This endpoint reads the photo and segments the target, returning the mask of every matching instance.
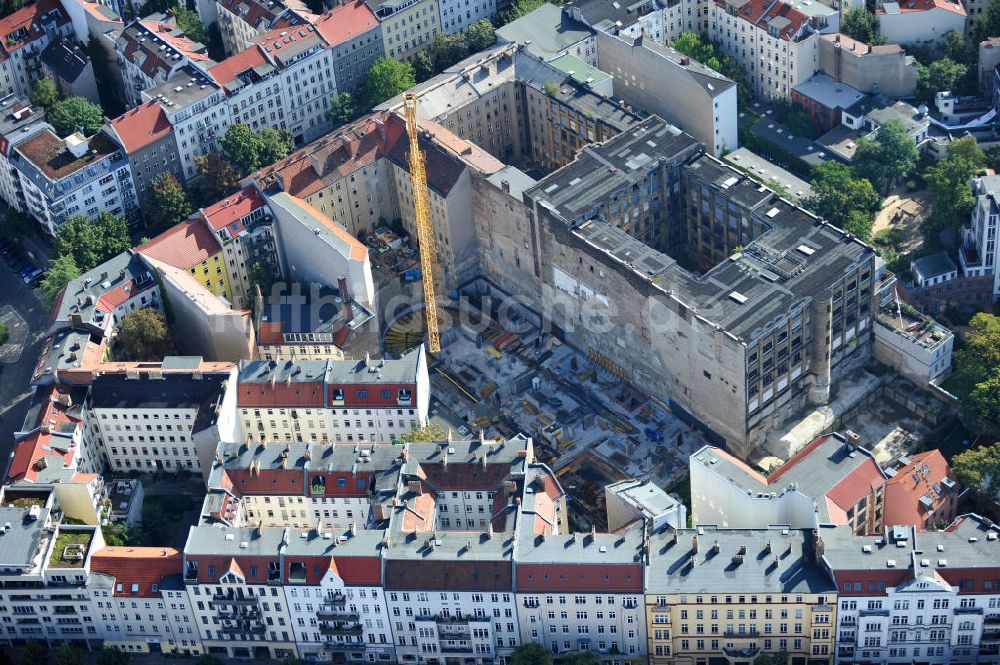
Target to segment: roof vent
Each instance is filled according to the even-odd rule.
[[[748,298],[738,291],[734,291],[729,294],[730,299],[734,301],[739,304],[743,304],[747,302]]]
[[[767,211],[766,215],[767,217],[772,219],[778,215],[780,211],[777,207],[772,207],[771,209]]]
[[[886,562],[887,567],[892,568],[896,567],[896,561],[893,559],[888,559]]]

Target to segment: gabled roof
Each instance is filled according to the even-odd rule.
[[[167,136],[172,132],[172,128],[160,104],[153,102],[148,102],[128,111],[109,122],[127,153],[132,153]]]
[[[943,507],[956,505],[961,490],[956,481],[956,477],[941,452],[936,449],[914,455],[909,458],[909,463],[897,469],[895,475],[888,480],[884,494],[883,523],[889,526],[900,524],[916,526],[919,530],[923,528],[926,517],[932,510],[936,521],[948,518],[949,509],[942,510]]]
[[[241,220],[248,215],[257,210],[266,206],[266,202],[257,189],[249,186],[200,211],[214,231],[225,231],[233,239],[245,230]]]
[[[136,249],[137,252],[178,268],[189,269],[201,263],[222,250],[219,240],[205,224],[195,219],[189,219],[179,223]]]
[[[226,87],[233,83],[240,76],[250,71],[259,72],[264,68],[270,68],[270,62],[259,45],[256,44],[224,60],[220,63],[207,70],[219,85]]]
[[[106,547],[91,554],[91,572],[104,574],[116,578],[114,597],[160,597],[160,589],[164,584],[164,579],[182,573],[183,556],[177,549],[157,547]]]
[[[340,5],[320,17],[315,24],[317,29],[329,45],[334,46],[350,41],[365,33],[378,27],[378,19],[368,6],[361,0],[355,0],[354,2]]]
[[[952,2],[948,0],[911,0],[904,2],[881,2],[875,12],[881,15],[904,14],[928,11],[936,9],[945,11],[962,16],[967,16],[966,8],[959,2]]]
[[[0,20],[0,61],[6,60],[12,52],[41,38],[46,35],[46,24],[61,26],[67,24],[70,20],[68,15],[57,0],[40,0],[34,4],[29,5]]]

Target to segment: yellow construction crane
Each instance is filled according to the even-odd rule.
[[[434,275],[434,268],[437,262],[436,245],[430,209],[424,158],[419,145],[419,130],[417,122],[417,97],[413,92],[406,92],[404,96],[404,108],[410,147],[409,162],[413,193],[416,226],[419,249],[425,307],[424,316],[426,324],[428,352],[437,354],[441,349],[438,325]]]

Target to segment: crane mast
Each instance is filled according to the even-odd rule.
[[[434,274],[434,267],[436,263],[436,245],[431,217],[424,158],[419,145],[419,130],[417,122],[417,97],[413,92],[406,92],[404,96],[404,109],[410,148],[409,160],[422,279],[425,308],[424,313],[427,330],[427,344],[429,353],[438,353],[441,347],[438,326]]]

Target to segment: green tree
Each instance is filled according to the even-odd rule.
[[[158,361],[174,352],[174,346],[164,316],[152,308],[142,308],[129,313],[121,320],[117,340],[119,349],[123,358],[135,361]],[[146,521],[144,510],[143,521],[143,528],[148,530],[149,526]]]
[[[411,64],[388,59],[383,57],[378,59],[371,67],[367,74],[364,93],[365,107],[371,109],[411,88],[416,84],[414,70]]]
[[[294,145],[294,139],[288,131],[265,127],[259,133],[257,139],[257,155],[261,167],[269,165],[287,156],[291,151]]]
[[[8,341],[9,337],[9,332],[8,328],[5,323],[0,323],[0,345],[4,344]]]
[[[22,665],[49,665],[50,661],[50,652],[48,648],[44,643],[32,640],[28,642],[22,660]]]
[[[916,95],[919,100],[929,103],[933,101],[937,92],[946,91],[960,91],[960,85],[967,73],[967,66],[959,63],[946,56],[934,61],[928,66],[918,63],[917,70],[918,77],[917,82]]]
[[[2,15],[5,17],[10,15],[18,11],[24,7],[24,0],[5,0],[3,6]]]
[[[85,272],[131,247],[132,245],[125,219],[102,211],[93,219],[80,215],[73,216],[60,228],[55,241],[55,254],[71,254],[80,270]]]
[[[909,136],[904,125],[895,119],[882,124],[873,140],[863,138],[859,140],[854,159],[855,169],[858,175],[871,181],[879,191],[886,192],[892,185],[895,180],[909,174],[917,163],[918,155],[914,139]]]
[[[733,58],[718,53],[714,45],[705,37],[692,32],[685,32],[671,44],[672,47],[736,82],[739,104],[744,107],[753,97],[749,87],[746,70]]]
[[[168,228],[187,218],[193,210],[187,194],[180,183],[172,173],[164,172],[154,178],[151,184],[151,193],[150,204],[146,209],[145,213],[147,224],[153,231],[158,232]]]
[[[535,642],[531,643],[523,644],[514,650],[511,657],[511,661],[512,665],[552,665],[552,655],[541,645]]]
[[[330,103],[331,108],[329,114],[331,120],[335,126],[340,126],[348,123],[356,118],[357,111],[352,93],[345,92],[340,94],[331,96]]]
[[[1000,430],[1000,415],[997,411],[996,402],[998,398],[996,391],[1000,386],[1000,317],[981,312],[970,319],[964,347],[955,352],[953,360],[953,371],[946,384],[947,388],[958,397],[969,416],[983,419],[987,429]]]
[[[204,45],[207,41],[207,34],[205,26],[196,11],[180,7],[175,8],[175,16],[177,25],[187,38]]]
[[[101,526],[102,535],[107,546],[127,546],[130,542],[129,535],[127,527],[124,523],[115,523]],[[101,655],[98,656],[98,665],[104,665],[101,661]],[[115,665],[113,662],[106,665]]]
[[[876,15],[861,5],[843,13],[840,26],[841,32],[859,41],[869,44],[882,44],[886,41],[879,33],[879,27]]]
[[[763,652],[753,661],[753,665],[787,665],[789,661],[789,654],[785,651],[778,651],[780,652],[768,653]]]
[[[420,51],[413,61],[415,80],[420,83],[430,79],[437,73],[434,68],[434,64],[431,59],[429,54],[425,51]]]
[[[972,64],[978,57],[977,47],[960,32],[955,30],[952,30],[946,33],[941,43],[941,47],[942,55],[956,62],[964,64]]]
[[[599,665],[600,661],[594,653],[586,652],[575,653],[560,657],[555,660],[557,665]]]
[[[52,261],[48,270],[40,285],[41,292],[46,303],[50,306],[55,303],[57,296],[69,282],[79,277],[81,273],[74,260],[72,254],[60,254]]]
[[[508,9],[503,12],[499,15],[499,23],[502,25],[513,21],[532,12],[546,3],[546,0],[512,0]],[[560,3],[550,3],[554,5]]]
[[[113,648],[105,647],[97,656],[96,661],[96,665],[128,665],[129,657],[129,653]],[[108,544],[111,545],[110,541]]]
[[[273,271],[269,265],[262,261],[255,261],[251,267],[249,272],[249,276],[251,283],[258,286],[266,303],[273,289],[275,279]]]
[[[243,175],[260,169],[259,142],[258,136],[250,126],[237,122],[229,127],[221,142],[226,157]]]
[[[469,52],[474,53],[487,48],[495,44],[497,40],[495,29],[492,23],[486,19],[482,19],[472,24],[464,31]]]
[[[812,185],[813,195],[802,201],[805,206],[816,214],[835,225],[856,235],[866,241],[870,239],[873,217],[881,208],[881,199],[869,180],[857,177],[853,169],[849,166],[833,162],[825,162],[814,167]]]
[[[981,500],[985,502],[995,502],[1000,494],[1000,443],[993,443],[992,445],[979,447],[965,451],[955,456],[950,463],[952,469],[963,486],[969,489]]]
[[[81,130],[85,136],[92,136],[100,129],[104,121],[103,110],[98,106],[81,97],[70,97],[54,103],[47,115],[47,119],[56,131],[60,137],[64,137]]]
[[[465,58],[469,52],[468,44],[464,33],[448,34],[442,33],[436,37],[431,50],[435,71],[442,71]]]
[[[428,425],[413,429],[401,439],[408,442],[432,442],[444,440],[448,435],[441,426],[430,422]]]
[[[976,202],[969,182],[981,167],[962,154],[954,154],[929,167],[924,173],[924,177],[930,189],[937,194],[931,213],[926,222],[926,230],[932,232],[960,226],[967,218]]]
[[[31,94],[30,100],[33,105],[48,113],[52,107],[59,99],[59,94],[54,81],[51,77],[45,76],[36,83]]]
[[[994,371],[992,376],[977,384],[969,396],[968,407],[975,416],[991,423],[1000,423],[1000,371]]]
[[[69,644],[62,644],[55,653],[54,665],[83,665],[83,654],[79,649]]]
[[[199,181],[200,200],[206,205],[216,202],[234,192],[239,187],[240,174],[232,164],[220,155],[216,153],[210,153],[204,156],[195,156],[194,160],[199,173],[202,176]]]

